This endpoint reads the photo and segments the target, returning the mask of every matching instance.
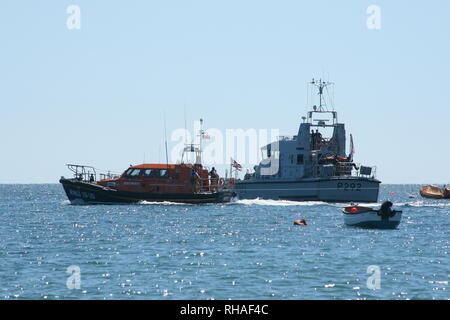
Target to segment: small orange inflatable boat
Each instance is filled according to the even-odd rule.
[[[433,185],[427,185],[429,186],[425,186],[420,189],[420,193],[422,197],[434,199],[450,199],[450,188],[441,188],[437,186]]]

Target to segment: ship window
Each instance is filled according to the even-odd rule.
[[[168,170],[160,170],[160,177],[167,177],[168,175]]]
[[[156,178],[154,177],[159,177],[159,171],[161,170],[155,169],[146,169],[144,173],[144,176],[147,177]]]
[[[134,177],[139,176],[141,171],[140,169],[133,169],[132,171],[128,173],[129,176]]]
[[[303,164],[304,162],[304,155],[302,154],[297,154],[297,164]]]

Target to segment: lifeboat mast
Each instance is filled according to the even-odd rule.
[[[200,119],[200,125],[199,134],[197,135],[199,138],[199,143],[197,144],[191,142],[190,144],[186,143],[182,153],[181,161],[182,165],[184,162],[186,152],[187,153],[195,153],[195,160],[194,165],[202,166],[202,140],[204,136],[203,123],[203,119]]]

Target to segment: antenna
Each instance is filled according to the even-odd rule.
[[[165,112],[163,113],[164,123],[164,131],[165,147],[166,162],[167,168],[168,166],[168,155],[167,140],[166,127],[166,123]]]
[[[162,162],[161,161],[161,143],[159,143],[158,148],[158,163]]]
[[[186,102],[184,105],[184,119],[185,135],[185,144],[187,144],[187,127],[186,112]]]
[[[324,108],[326,106],[325,102],[323,98],[324,90],[325,89],[329,86],[333,84],[334,83],[322,81],[322,79],[316,80],[315,81],[314,77],[310,83],[318,88],[319,102],[318,110],[316,111],[325,111]]]
[[[196,155],[196,163],[200,164],[202,163],[201,159],[202,147],[202,141],[204,137],[203,124],[203,120],[201,117],[200,122],[199,139],[199,147],[198,152]]]

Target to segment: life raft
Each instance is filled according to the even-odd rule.
[[[429,185],[427,186],[421,187],[420,191],[420,195],[425,198],[436,199],[450,199],[450,189],[448,188],[441,188],[437,186],[433,185]]]

